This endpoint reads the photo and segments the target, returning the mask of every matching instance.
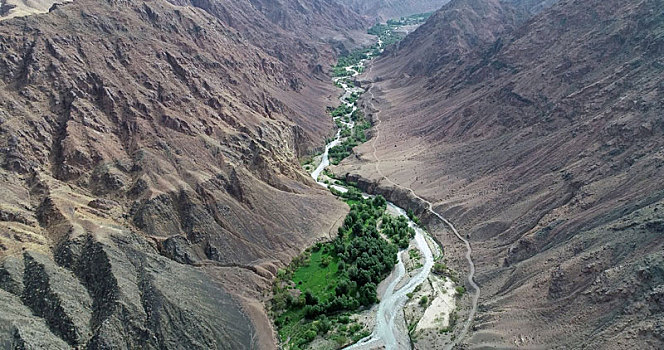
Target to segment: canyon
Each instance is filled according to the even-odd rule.
[[[478,349],[543,348],[659,349],[664,345],[664,128],[664,8],[658,0],[455,0],[449,1],[277,0],[76,0],[69,2],[6,0],[0,4],[0,345],[8,349],[272,349],[284,346],[272,313],[274,283],[280,274],[307,249],[334,239],[349,213],[349,205],[338,199],[350,183],[369,195],[385,197],[394,213],[423,221],[410,245],[427,263],[414,267],[405,250],[378,292],[386,298],[358,311],[379,321],[358,346],[419,349],[440,348]],[[366,62],[344,83],[331,77],[337,60],[377,41],[367,31],[375,22],[433,11],[424,23]],[[345,126],[328,113],[356,91],[365,91],[355,103],[371,123],[366,142],[358,144],[347,157],[329,162],[328,154]],[[445,315],[449,328],[418,332],[433,318],[409,298],[422,281],[431,289],[460,287]],[[436,287],[427,279],[438,258],[457,282]],[[425,321],[398,326],[380,317],[398,314],[411,321],[413,312]],[[323,164],[311,174],[306,162],[323,158]]]

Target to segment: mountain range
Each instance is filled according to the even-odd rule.
[[[435,11],[424,24],[372,61],[356,82],[368,90],[359,101],[372,123],[369,140],[331,170],[421,216],[427,230],[443,244],[445,263],[462,274],[467,274],[466,247],[408,190],[433,203],[433,209],[452,222],[470,242],[480,293],[479,305],[467,338],[459,339],[459,348],[658,349],[664,344],[664,86],[664,7],[659,0],[456,0],[448,1],[280,0],[78,0],[71,2],[6,0],[0,4],[0,345],[9,349],[274,349],[280,346],[266,308],[274,277],[307,247],[334,237],[350,208],[312,180],[299,163],[322,150],[324,140],[336,131],[326,107],[337,107],[340,90],[330,82],[330,68],[340,56],[375,42],[366,30],[377,21]],[[438,333],[419,337],[414,348],[441,348],[446,335]],[[458,320],[467,319],[472,301],[470,290],[460,301]]]

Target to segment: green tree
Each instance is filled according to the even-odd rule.
[[[373,283],[367,283],[361,287],[359,292],[360,296],[359,300],[362,305],[367,306],[371,305],[377,301],[376,290],[376,285]]]
[[[317,305],[319,302],[318,298],[309,290],[308,290],[304,292],[305,301],[306,305]]]

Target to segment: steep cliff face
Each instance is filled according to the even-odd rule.
[[[505,44],[503,40],[506,34],[511,32],[538,13],[554,4],[556,0],[490,0],[486,1],[464,0],[453,0],[432,15],[430,19],[397,45],[388,48],[384,58],[391,57],[390,60],[403,62],[390,67],[399,69],[391,75],[402,74],[402,78],[413,76],[418,78],[430,76],[435,73],[441,76],[460,65],[464,65],[466,62],[482,60],[484,55],[492,49],[497,51]],[[403,83],[409,83],[406,79]]]
[[[294,70],[308,72],[321,69],[320,63],[332,64],[333,48],[345,50],[367,41],[366,28],[369,22],[336,1],[262,0],[226,1],[194,0],[168,0],[175,4],[199,8],[218,18],[224,23],[242,33],[243,37]]]
[[[493,43],[501,34],[514,29],[520,18],[519,13],[515,8],[498,0],[479,1],[471,0],[454,0],[432,15],[429,20],[398,44],[388,49],[385,56],[404,63],[397,66],[401,74],[420,77],[429,76],[435,72],[447,68],[449,64],[462,64],[464,59],[476,59],[477,47]]]
[[[664,156],[663,83],[664,23],[661,4],[656,1],[569,1],[542,10],[525,4],[539,14],[529,18],[521,3],[455,1],[442,9],[371,70],[375,100],[374,120],[380,119],[376,141],[359,147],[359,158],[349,160],[338,172],[355,172],[379,182],[374,154],[384,175],[436,203],[436,209],[454,222],[471,239],[482,293],[479,312],[468,344],[476,348],[522,346],[610,348],[658,348],[662,346],[664,237],[661,230],[664,206]],[[447,234],[440,234],[451,258],[464,252]],[[457,258],[456,266],[463,268],[466,262]]]
[[[324,110],[336,93],[320,68],[333,60],[333,52],[323,33],[338,30],[339,38],[361,27],[362,21],[327,2],[313,2],[297,13],[298,1],[278,3],[296,32],[271,12],[249,2],[139,2],[82,0],[54,7],[49,13],[0,21],[0,181],[3,193],[0,203],[0,294],[2,300],[2,345],[30,348],[230,348],[271,348],[276,346],[261,300],[276,270],[310,244],[327,235],[347,209],[318,186],[302,171],[296,157],[310,152],[333,127]],[[337,22],[309,26],[301,21],[309,16],[316,20],[337,18]],[[273,42],[261,31],[272,31],[282,41]]]

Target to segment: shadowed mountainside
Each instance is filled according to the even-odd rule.
[[[664,74],[664,13],[659,1],[563,1],[545,10],[532,4],[458,0],[449,3],[377,63],[367,79],[378,82],[372,88],[376,100],[372,118],[378,126],[379,138],[358,148],[359,157],[343,162],[337,173],[353,172],[389,188],[375,171],[374,145],[382,173],[436,204],[435,208],[470,237],[482,296],[471,336],[466,340],[472,348],[557,347],[620,349],[628,348],[659,349],[664,342],[664,229],[664,148]],[[467,268],[461,254],[465,252],[449,234],[439,233],[451,263],[459,269]]]

